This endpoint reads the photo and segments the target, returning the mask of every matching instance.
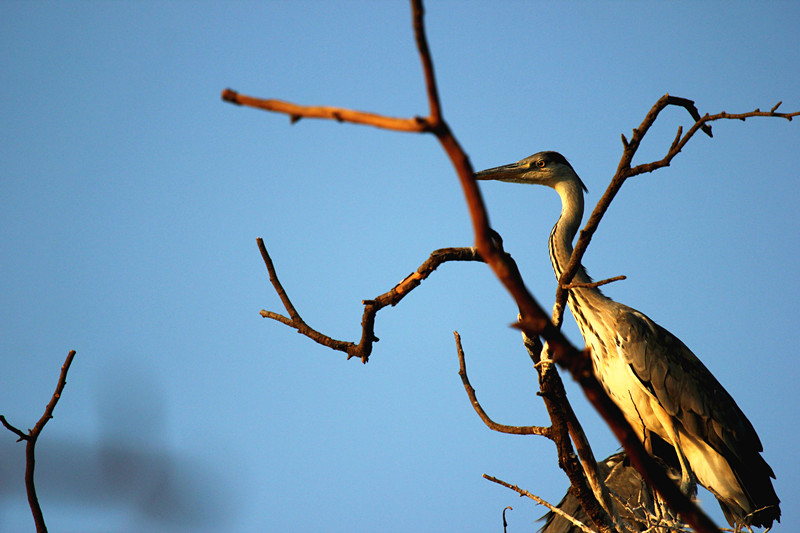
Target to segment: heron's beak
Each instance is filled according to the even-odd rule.
[[[513,163],[480,171],[475,173],[475,180],[493,180],[509,182],[520,182],[521,174],[527,169],[518,163]]]

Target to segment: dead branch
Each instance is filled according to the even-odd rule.
[[[420,133],[428,131],[426,120],[414,118],[396,118],[365,112],[330,106],[301,106],[293,103],[275,99],[262,99],[240,94],[232,89],[225,89],[221,94],[222,100],[238,105],[289,115],[292,125],[303,118],[325,119],[364,125],[368,125],[387,130]]]
[[[612,531],[611,525],[620,522],[614,514],[614,507],[609,502],[608,494],[599,478],[597,464],[588,441],[567,397],[562,380],[551,359],[541,357],[547,354],[547,349],[538,337],[532,338],[523,333],[524,345],[539,375],[540,395],[548,412],[552,426],[552,440],[556,445],[560,466],[569,479],[574,495],[593,523],[602,531]],[[573,442],[578,452],[577,458],[573,450]]]
[[[37,533],[42,533],[47,531],[42,512],[36,492],[34,480],[35,458],[35,444],[44,427],[53,416],[53,412],[66,384],[67,373],[76,353],[73,349],[68,354],[62,367],[55,391],[45,409],[44,413],[34,427],[27,434],[10,424],[3,415],[0,415],[0,422],[9,430],[18,436],[18,441],[26,441],[26,464],[25,479],[28,501],[33,515]]]
[[[560,324],[570,282],[575,275],[593,235],[613,199],[628,178],[668,166],[699,129],[712,137],[710,122],[728,119],[746,120],[751,117],[766,117],[783,118],[790,121],[800,112],[779,113],[775,110],[783,103],[779,102],[768,111],[762,111],[758,108],[749,112],[733,114],[724,111],[713,115],[706,114],[702,117],[693,101],[688,99],[665,94],[651,108],[638,128],[634,129],[630,141],[622,134],[622,141],[624,148],[618,167],[605,192],[596,205],[580,234],[574,247],[571,259],[561,276],[556,296],[557,316],[554,311],[554,323]],[[676,106],[685,108],[696,122],[684,133],[680,126],[675,138],[664,157],[660,160],[631,167],[632,160],[638,149],[642,140],[661,112],[668,106]]]
[[[493,421],[484,410],[477,399],[476,393],[469,380],[467,373],[464,353],[461,342],[461,338],[458,332],[454,332],[455,339],[460,368],[459,372],[462,382],[473,407],[483,422],[492,430],[503,433],[521,435],[541,435],[553,439],[552,432],[552,428],[548,427],[534,426],[512,426],[500,424]]]
[[[564,290],[569,290],[577,288],[595,288],[609,284],[614,282],[624,280],[628,278],[623,275],[617,276],[594,282],[584,283],[573,282],[563,286]]]
[[[364,310],[362,317],[362,335],[358,344],[334,339],[308,326],[296,310],[281,283],[262,239],[258,238],[257,243],[268,272],[270,281],[289,315],[288,317],[271,311],[261,310],[261,316],[275,320],[291,327],[319,344],[347,354],[347,358],[358,357],[363,363],[367,362],[372,350],[373,343],[379,341],[374,332],[374,325],[377,312],[387,306],[393,306],[398,303],[442,264],[451,261],[483,261],[475,248],[446,248],[435,250],[421,266],[405,278],[390,290],[370,300],[363,300]]]
[[[495,244],[488,221],[488,215],[474,176],[474,171],[466,154],[442,117],[434,75],[423,24],[423,9],[421,0],[412,0],[416,41],[424,68],[430,107],[431,132],[435,135],[450,159],[458,175],[470,213],[478,251],[517,303],[521,315],[520,328],[531,338],[541,335],[552,347],[555,361],[569,369],[572,375],[581,385],[590,401],[610,426],[648,483],[655,488],[685,520],[699,532],[714,532],[718,530],[711,520],[689,499],[677,489],[664,472],[650,457],[619,409],[607,395],[592,371],[589,352],[576,349],[555,325],[527,289],[515,263]]]
[[[564,427],[577,451],[581,470],[572,462],[568,463],[559,457],[559,464],[570,465],[570,470],[564,468],[570,480],[574,495],[580,505],[596,525],[601,520],[607,524],[609,519],[613,522],[619,531],[623,531],[620,518],[612,501],[608,489],[603,481],[590,444],[580,423],[571,406],[558,373],[552,362],[548,346],[543,345],[538,337],[532,339],[523,333],[524,345],[539,374],[541,389],[543,383],[548,383],[551,390],[552,404],[544,401],[552,420],[556,416],[562,428],[559,438],[566,441],[566,446],[570,447],[570,441],[564,433]],[[615,279],[603,280],[609,282]],[[617,277],[624,279],[624,275]]]

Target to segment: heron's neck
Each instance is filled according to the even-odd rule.
[[[579,181],[558,183],[554,188],[561,198],[561,215],[550,233],[550,258],[556,277],[560,279],[562,274],[566,269],[572,254],[572,241],[577,233],[583,218],[583,192]],[[575,299],[582,300],[608,299],[596,288],[583,287],[578,289],[571,289],[569,303],[572,309]],[[581,264],[570,283],[591,283],[591,279]]]
[[[563,182],[557,184],[554,188],[561,198],[562,204],[562,209],[560,217],[551,232],[549,240],[549,250],[552,266],[557,278],[561,277],[569,262],[573,249],[573,240],[578,230],[583,216],[584,206],[583,192],[578,182]],[[590,279],[581,264],[572,282],[588,283]]]
[[[581,222],[584,208],[583,193],[580,183],[576,182],[560,183],[554,187],[562,199],[562,210],[559,219],[551,232],[549,240],[549,249],[552,266],[558,280],[569,263],[573,248],[572,243]],[[567,302],[572,313],[586,342],[594,349],[591,338],[597,339],[598,335],[594,328],[597,321],[591,317],[608,306],[610,301],[599,289],[588,287],[569,289]],[[581,264],[572,280],[571,283],[590,283],[591,279],[587,274],[584,268]]]

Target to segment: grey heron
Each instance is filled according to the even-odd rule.
[[[568,305],[590,350],[596,376],[610,396],[620,408],[647,448],[652,451],[654,441],[661,438],[674,449],[681,471],[681,490],[693,495],[697,481],[716,497],[730,526],[769,526],[780,517],[779,501],[772,484],[773,472],[762,456],[762,444],[752,425],[730,395],[704,365],[679,339],[638,311],[608,298],[597,288],[583,286],[568,290]],[[566,158],[557,152],[545,150],[514,163],[475,173],[476,179],[545,185],[554,189],[562,200],[562,211],[549,237],[550,259],[557,278],[561,276],[571,256],[574,239],[583,216],[585,186]],[[574,283],[585,284],[591,281],[582,265],[573,279]]]
[[[658,504],[652,497],[652,493],[636,469],[630,465],[625,452],[618,452],[598,463],[598,470],[606,485],[615,495],[614,503],[616,511],[623,520],[630,531],[641,532],[658,530],[653,526],[660,522]],[[581,533],[581,529],[570,521],[550,510],[543,518],[546,522],[539,533]],[[572,492],[568,491],[557,506],[562,511],[586,525],[590,525],[590,519]],[[663,464],[670,477],[676,481],[680,479],[680,471]]]

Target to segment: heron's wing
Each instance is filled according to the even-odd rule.
[[[618,342],[625,343],[624,356],[637,377],[656,398],[660,404],[683,428],[688,434],[705,442],[727,461],[749,502],[744,502],[717,498],[729,523],[737,522],[767,527],[780,518],[779,500],[770,479],[776,476],[761,454],[762,444],[752,425],[730,395],[705,366],[679,339],[638,311],[620,305],[618,313]]]
[[[653,393],[666,412],[677,419],[687,432],[708,443],[723,456],[744,463],[751,461],[762,451],[762,445],[754,428],[731,396],[698,358],[676,337],[641,313],[620,304],[618,320],[618,342],[623,344],[623,352],[635,374],[645,387]],[[774,477],[770,468],[769,474]]]

